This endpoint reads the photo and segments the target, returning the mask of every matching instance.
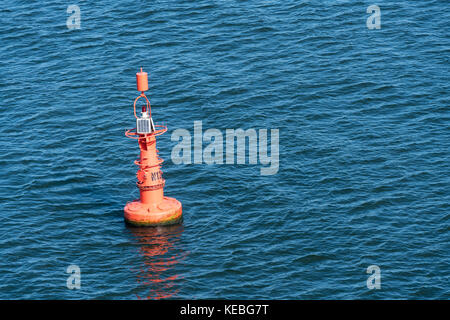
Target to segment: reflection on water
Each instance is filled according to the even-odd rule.
[[[136,294],[138,299],[161,299],[173,297],[178,293],[181,276],[175,272],[175,266],[186,257],[187,253],[183,251],[180,244],[180,240],[183,230],[183,225],[176,225],[174,226],[169,226],[153,228],[143,228],[127,227],[130,232],[136,239],[140,247],[139,251],[143,258],[143,266],[138,270],[136,270],[139,287],[145,287],[148,292],[142,297]]]

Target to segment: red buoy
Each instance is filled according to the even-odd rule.
[[[140,193],[140,199],[128,202],[124,209],[124,217],[126,222],[132,225],[139,226],[153,226],[174,224],[182,221],[182,204],[176,199],[164,196],[163,190],[165,183],[161,169],[161,164],[163,161],[158,155],[158,151],[156,148],[156,136],[163,134],[167,131],[167,127],[160,125],[154,125],[151,115],[151,108],[150,103],[144,92],[148,90],[147,73],[141,71],[136,74],[137,88],[142,93],[134,100],[134,114],[136,118],[136,128],[126,131],[126,136],[130,138],[137,139],[140,149],[140,158],[134,162],[139,166],[137,173],[137,183]],[[144,98],[146,105],[142,109],[141,116],[136,115],[136,103],[140,98]]]

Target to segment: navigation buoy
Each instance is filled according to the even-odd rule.
[[[141,94],[134,100],[134,115],[136,119],[136,128],[131,129],[126,131],[125,135],[130,138],[138,140],[140,151],[140,158],[134,162],[139,168],[137,172],[137,183],[140,193],[140,199],[135,200],[127,203],[124,209],[124,217],[126,222],[135,226],[155,226],[176,224],[182,221],[182,204],[176,199],[164,196],[164,189],[165,181],[162,176],[161,165],[163,161],[158,155],[158,151],[156,148],[156,137],[166,132],[168,127],[161,125],[155,125],[152,119],[150,103],[144,92],[148,90],[148,74],[141,69],[141,72],[136,73],[137,89]],[[142,97],[146,104],[142,108],[141,117],[136,114],[136,104]]]

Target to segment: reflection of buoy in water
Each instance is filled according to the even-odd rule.
[[[146,72],[142,72],[142,67],[141,71],[136,74],[137,88],[142,93],[134,100],[134,114],[136,118],[136,128],[126,131],[125,135],[130,138],[137,139],[140,147],[140,158],[134,162],[139,166],[137,173],[137,185],[140,191],[140,199],[127,203],[124,209],[126,222],[132,225],[139,226],[154,226],[175,224],[181,222],[182,218],[182,207],[180,202],[176,199],[164,196],[163,189],[166,181],[162,178],[161,164],[163,161],[158,155],[158,151],[156,148],[156,136],[163,134],[167,131],[167,127],[162,125],[154,125],[152,118],[150,102],[144,93],[148,88],[148,78]],[[145,101],[140,118],[136,113],[136,103],[142,97]]]
[[[162,299],[174,297],[178,294],[183,278],[179,271],[178,265],[185,259],[188,253],[183,250],[180,242],[183,231],[183,225],[168,226],[153,228],[128,228],[130,232],[134,237],[139,245],[139,251],[142,258],[142,266],[138,269],[133,270],[136,274],[140,294],[135,293],[138,299]]]

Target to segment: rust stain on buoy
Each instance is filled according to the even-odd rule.
[[[140,193],[140,199],[127,203],[124,209],[124,217],[126,222],[132,225],[139,226],[154,226],[175,224],[181,222],[182,218],[182,204],[176,199],[164,196],[163,190],[165,183],[162,175],[161,164],[163,161],[158,155],[158,151],[156,148],[156,137],[166,132],[168,127],[161,125],[154,125],[151,113],[151,106],[149,101],[144,92],[148,90],[148,74],[141,69],[141,72],[136,73],[137,89],[142,93],[134,100],[134,114],[136,118],[136,128],[131,129],[126,131],[125,135],[130,138],[137,139],[140,149],[140,158],[134,162],[139,166],[137,173],[137,183]],[[136,112],[136,102],[142,98],[146,101],[142,109],[140,118]]]

